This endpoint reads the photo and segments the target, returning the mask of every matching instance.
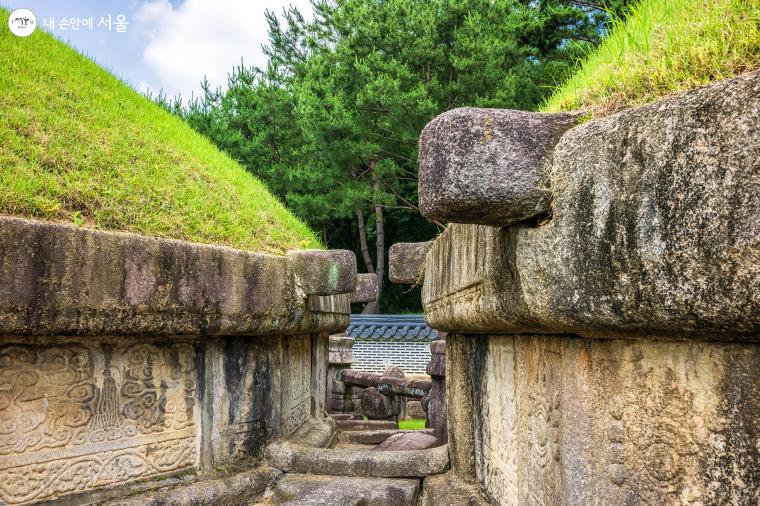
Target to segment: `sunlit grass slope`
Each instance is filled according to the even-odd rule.
[[[555,92],[542,109],[548,111],[555,111],[585,108],[595,115],[601,115],[629,106],[650,102],[661,96],[701,86],[712,81],[731,77],[760,67],[760,0],[643,0],[634,6],[625,21],[616,21],[609,35],[598,48],[589,54],[577,73]]]
[[[0,9],[0,214],[5,214],[69,222],[100,229],[121,230],[204,243],[215,243],[253,251],[280,252],[295,248],[321,247],[309,228],[288,212],[263,184],[179,119],[170,115],[84,56],[41,30],[24,39],[12,35],[7,28],[8,11]]]

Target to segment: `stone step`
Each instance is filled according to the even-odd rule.
[[[271,466],[288,473],[298,473],[328,475],[386,478],[403,477],[416,477],[420,478],[433,474],[441,474],[449,468],[448,445],[423,450],[389,451],[357,450],[330,448],[311,448],[287,442],[277,442],[269,445],[265,452],[266,458]]]
[[[105,502],[97,500],[98,504],[110,506],[190,506],[224,504],[245,504],[262,496],[269,487],[283,474],[279,471],[265,466],[260,467],[213,479],[198,479],[197,481],[164,487],[139,493],[136,488],[131,495],[118,498]],[[74,500],[66,504],[77,504]]]
[[[419,504],[421,506],[484,506],[492,504],[482,496],[481,496],[477,485],[464,482],[463,480],[452,473],[445,473],[426,477],[423,482],[423,489]]]
[[[384,451],[399,451],[422,450],[433,448],[440,445],[439,441],[435,436],[414,431],[403,433],[395,434],[376,446],[373,450],[377,452]]]
[[[411,433],[416,433],[433,435],[433,429],[410,430],[394,429],[382,429],[378,430],[345,430],[338,433],[338,442],[350,443],[371,444],[377,444],[381,443],[390,437],[396,434]]]
[[[273,495],[269,500],[272,504],[295,505],[386,506],[410,506],[416,504],[417,497],[420,486],[420,481],[416,479],[393,479],[361,478],[338,476],[321,476],[305,474],[287,474],[277,484]]]
[[[339,430],[373,430],[394,429],[398,429],[398,423],[390,420],[336,420],[336,425]]]

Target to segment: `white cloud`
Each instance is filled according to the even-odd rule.
[[[150,84],[141,82],[140,88],[162,89],[171,97],[179,93],[186,99],[193,93],[197,96],[200,91],[200,83],[205,75],[214,87],[226,85],[227,75],[242,59],[247,66],[266,64],[266,58],[260,47],[267,42],[267,25],[264,13],[266,8],[280,14],[283,7],[292,4],[307,16],[311,16],[311,7],[308,0],[241,1],[237,0],[187,0],[176,8],[167,0],[150,0],[142,4],[135,17],[135,26],[148,41],[143,53],[143,61],[156,78]]]

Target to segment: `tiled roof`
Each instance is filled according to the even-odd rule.
[[[438,332],[427,325],[423,315],[365,315],[351,315],[350,324],[346,331],[346,336],[362,339],[392,339],[412,341],[432,341],[438,336]]]

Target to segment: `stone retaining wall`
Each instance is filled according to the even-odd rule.
[[[434,217],[454,222],[433,244],[425,258],[423,303],[429,325],[449,332],[446,341],[446,384],[449,448],[453,471],[500,504],[755,504],[760,502],[760,224],[760,71],[574,127],[561,116],[467,109],[435,119],[423,132],[420,149],[420,207]],[[525,156],[526,146],[541,146],[541,152]]]
[[[56,224],[0,216],[0,503],[26,504],[110,488],[119,496],[119,488],[137,481],[194,470],[202,471],[259,458],[267,443],[293,432],[309,418],[324,416],[326,396],[328,334],[347,327],[351,293],[356,285],[355,260],[351,252],[295,252],[281,257],[125,234],[94,231]]]

